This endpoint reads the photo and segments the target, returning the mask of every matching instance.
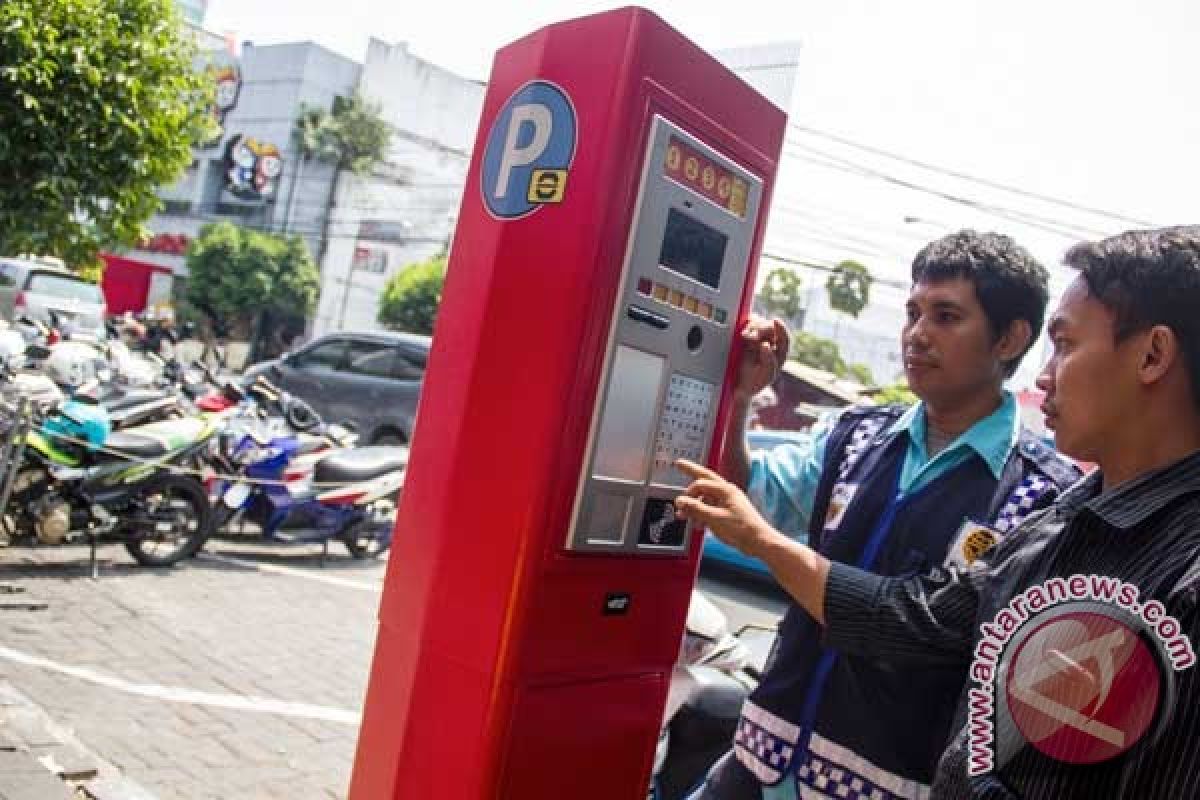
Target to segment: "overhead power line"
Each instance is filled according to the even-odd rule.
[[[1012,221],[1070,239],[1086,236],[1108,236],[1109,232],[977,200],[904,179],[861,164],[802,145],[793,145],[809,152],[791,152],[790,155],[798,160],[865,178],[875,179],[914,191],[935,196],[952,203],[966,206],[980,212]]]
[[[789,127],[798,132],[814,136],[865,152],[905,163],[923,169],[1031,199],[1106,218],[1114,221],[1141,227],[1154,227],[1153,223],[1121,214],[1031,191],[933,164],[876,147],[851,140],[844,137],[795,122],[790,122]]]

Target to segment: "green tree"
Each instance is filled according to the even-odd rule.
[[[917,402],[917,398],[912,392],[904,381],[898,381],[898,382],[882,388],[875,395],[875,401],[881,405],[893,404],[912,405]]]
[[[326,142],[322,132],[328,123],[329,113],[322,109],[314,108],[302,103],[300,111],[294,121],[291,136],[300,157],[294,160],[293,173],[289,188],[282,227],[283,232],[288,232],[294,208],[295,191],[300,182],[304,168],[313,160],[319,156],[323,156],[323,160],[336,161],[336,154],[326,151]]]
[[[189,273],[187,297],[190,304],[204,313],[215,324],[228,327],[238,335],[246,336],[270,314],[287,315],[308,315],[313,311],[319,288],[319,273],[303,239],[297,236],[280,236],[247,229],[222,222],[205,226],[189,247],[186,257]]]
[[[386,159],[394,129],[383,118],[380,105],[369,102],[357,92],[347,98],[337,97],[330,111],[303,106],[293,126],[293,137],[301,154],[301,163],[297,164],[297,170],[313,159],[334,165],[335,171],[326,203],[326,222],[321,241],[318,262],[322,261],[328,243],[331,214],[343,173],[348,170],[356,174],[367,174]],[[291,203],[289,194],[289,210],[286,216],[290,217]],[[293,177],[293,190],[297,182]]]
[[[76,269],[90,269],[97,278],[100,249],[135,245],[144,235],[143,223],[160,207],[155,189],[174,182],[191,162],[191,143],[211,131],[205,112],[207,93],[203,79],[193,68],[193,45],[182,29],[173,0],[5,0],[0,3],[0,189],[0,252],[56,255]]]
[[[792,339],[789,354],[789,358],[806,365],[832,373],[839,376],[845,374],[846,366],[836,342],[802,331],[796,331]]]
[[[873,278],[867,268],[858,262],[846,260],[834,267],[827,280],[826,286],[831,308],[856,318],[867,305],[869,301],[870,288]]]
[[[851,363],[846,366],[845,373],[839,377],[847,377],[856,381],[866,387],[874,386],[874,378],[868,366],[858,363]]]
[[[792,320],[800,313],[802,306],[802,295],[803,283],[801,279],[793,270],[783,267],[777,267],[768,274],[759,292],[758,297],[764,309],[770,314],[786,320]]]
[[[442,295],[447,265],[447,256],[440,255],[426,261],[411,265],[395,275],[389,280],[380,299],[378,322],[392,329],[428,335],[433,333],[435,319]]]
[[[798,331],[793,334],[789,350],[789,358],[803,364],[831,373],[839,378],[849,378],[865,386],[870,386],[875,383],[869,368],[863,364],[847,363],[841,355],[839,347],[834,341],[802,331]]]

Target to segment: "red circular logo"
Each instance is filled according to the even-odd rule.
[[[1092,764],[1118,756],[1134,746],[1153,723],[1160,703],[1161,675],[1154,653],[1141,636],[1127,624],[1101,613],[1079,611],[1063,613],[1039,625],[1021,642],[1010,663],[1005,687],[1012,719],[1025,739],[1041,752],[1063,763]]]

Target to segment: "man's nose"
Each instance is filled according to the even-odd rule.
[[[903,336],[903,342],[906,346],[911,344],[923,348],[928,347],[928,336],[923,316],[909,325]]]
[[[1048,360],[1035,380],[1035,386],[1040,390],[1046,393],[1050,393],[1054,387],[1054,383],[1053,360]]]

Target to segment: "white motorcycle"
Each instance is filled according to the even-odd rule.
[[[698,590],[693,590],[679,659],[674,667],[647,800],[681,800],[700,783],[713,763],[730,748],[744,699],[757,684],[775,634],[774,628],[746,625],[735,634],[730,631],[724,613]]]

